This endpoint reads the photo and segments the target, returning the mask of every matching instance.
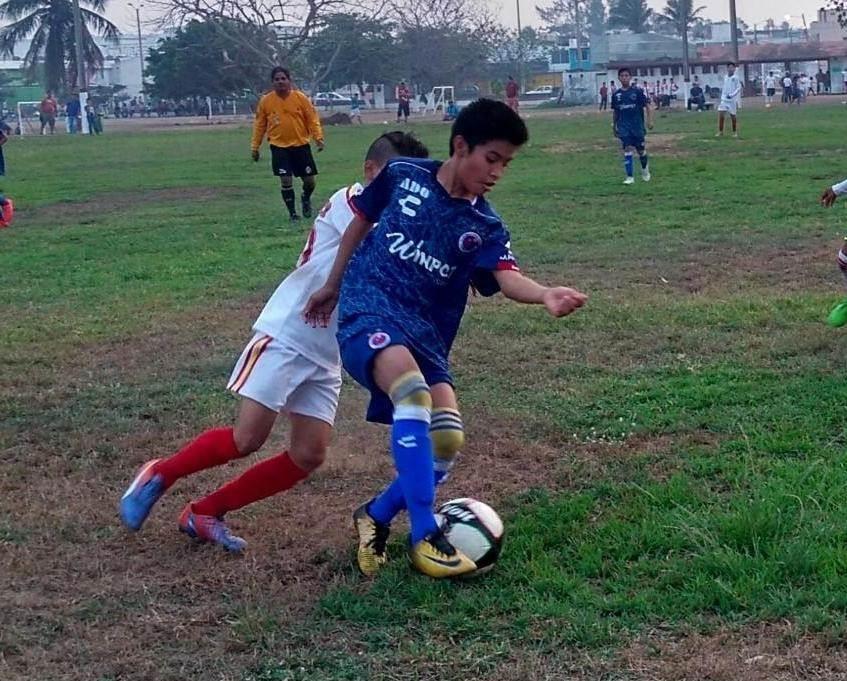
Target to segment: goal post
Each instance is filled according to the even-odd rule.
[[[21,136],[28,135],[36,135],[40,134],[40,123],[39,110],[40,102],[36,101],[18,102],[16,107],[18,128]]]

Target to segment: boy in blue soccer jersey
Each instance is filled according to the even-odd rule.
[[[323,325],[339,302],[339,342],[343,365],[353,378],[371,392],[367,420],[392,424],[391,447],[398,476],[381,494],[355,511],[353,518],[359,537],[358,565],[365,575],[374,575],[385,562],[390,522],[403,508],[408,510],[411,528],[410,558],[416,569],[432,577],[454,577],[473,571],[476,564],[449,543],[438,526],[433,510],[435,485],[446,476],[463,443],[463,428],[447,359],[464,311],[470,285],[486,296],[500,291],[517,302],[541,304],[555,317],[565,316],[583,305],[587,296],[571,288],[542,286],[521,274],[510,248],[510,234],[483,196],[495,186],[528,134],[522,119],[504,103],[482,98],[461,110],[451,130],[450,158],[444,163],[419,159],[394,159],[359,196],[350,198],[355,217],[345,233],[326,285],[312,296],[305,309],[306,321]]]
[[[613,122],[612,127],[614,136],[620,139],[624,155],[624,164],[626,176],[624,184],[634,184],[633,167],[633,151],[637,152],[641,163],[643,181],[649,182],[651,178],[645,144],[646,129],[653,129],[652,110],[646,95],[641,88],[631,86],[631,74],[629,69],[625,67],[618,70],[621,86],[612,97]]]

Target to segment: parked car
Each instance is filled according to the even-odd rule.
[[[318,92],[313,96],[312,101],[316,107],[328,107],[326,108],[350,106],[353,102],[350,98],[336,92]]]
[[[550,85],[543,85],[531,90],[523,93],[528,96],[552,96],[554,93],[554,87]]]

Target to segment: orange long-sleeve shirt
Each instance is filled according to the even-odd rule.
[[[316,141],[323,141],[323,133],[318,114],[308,97],[300,91],[294,89],[284,99],[272,91],[264,95],[257,106],[251,143],[251,148],[254,152],[259,149],[266,133],[271,145],[279,147],[301,146],[309,143],[310,138]]]

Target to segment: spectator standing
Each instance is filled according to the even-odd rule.
[[[599,108],[600,111],[607,110],[608,104],[608,90],[605,80],[601,85],[599,92],[600,99]]]
[[[58,110],[58,104],[53,95],[49,90],[39,104],[39,115],[41,127],[41,135],[45,135],[48,127],[51,135],[55,133],[55,121]]]
[[[517,112],[519,107],[519,87],[513,76],[509,75],[505,88],[506,103],[512,110]]]
[[[65,111],[67,119],[68,132],[71,134],[76,134],[80,128],[80,124],[81,108],[78,94],[73,93],[66,103]]]
[[[404,122],[408,122],[408,118],[410,114],[410,106],[411,92],[403,79],[401,81],[397,89],[398,110],[397,111],[397,122],[399,123],[402,115]]]

